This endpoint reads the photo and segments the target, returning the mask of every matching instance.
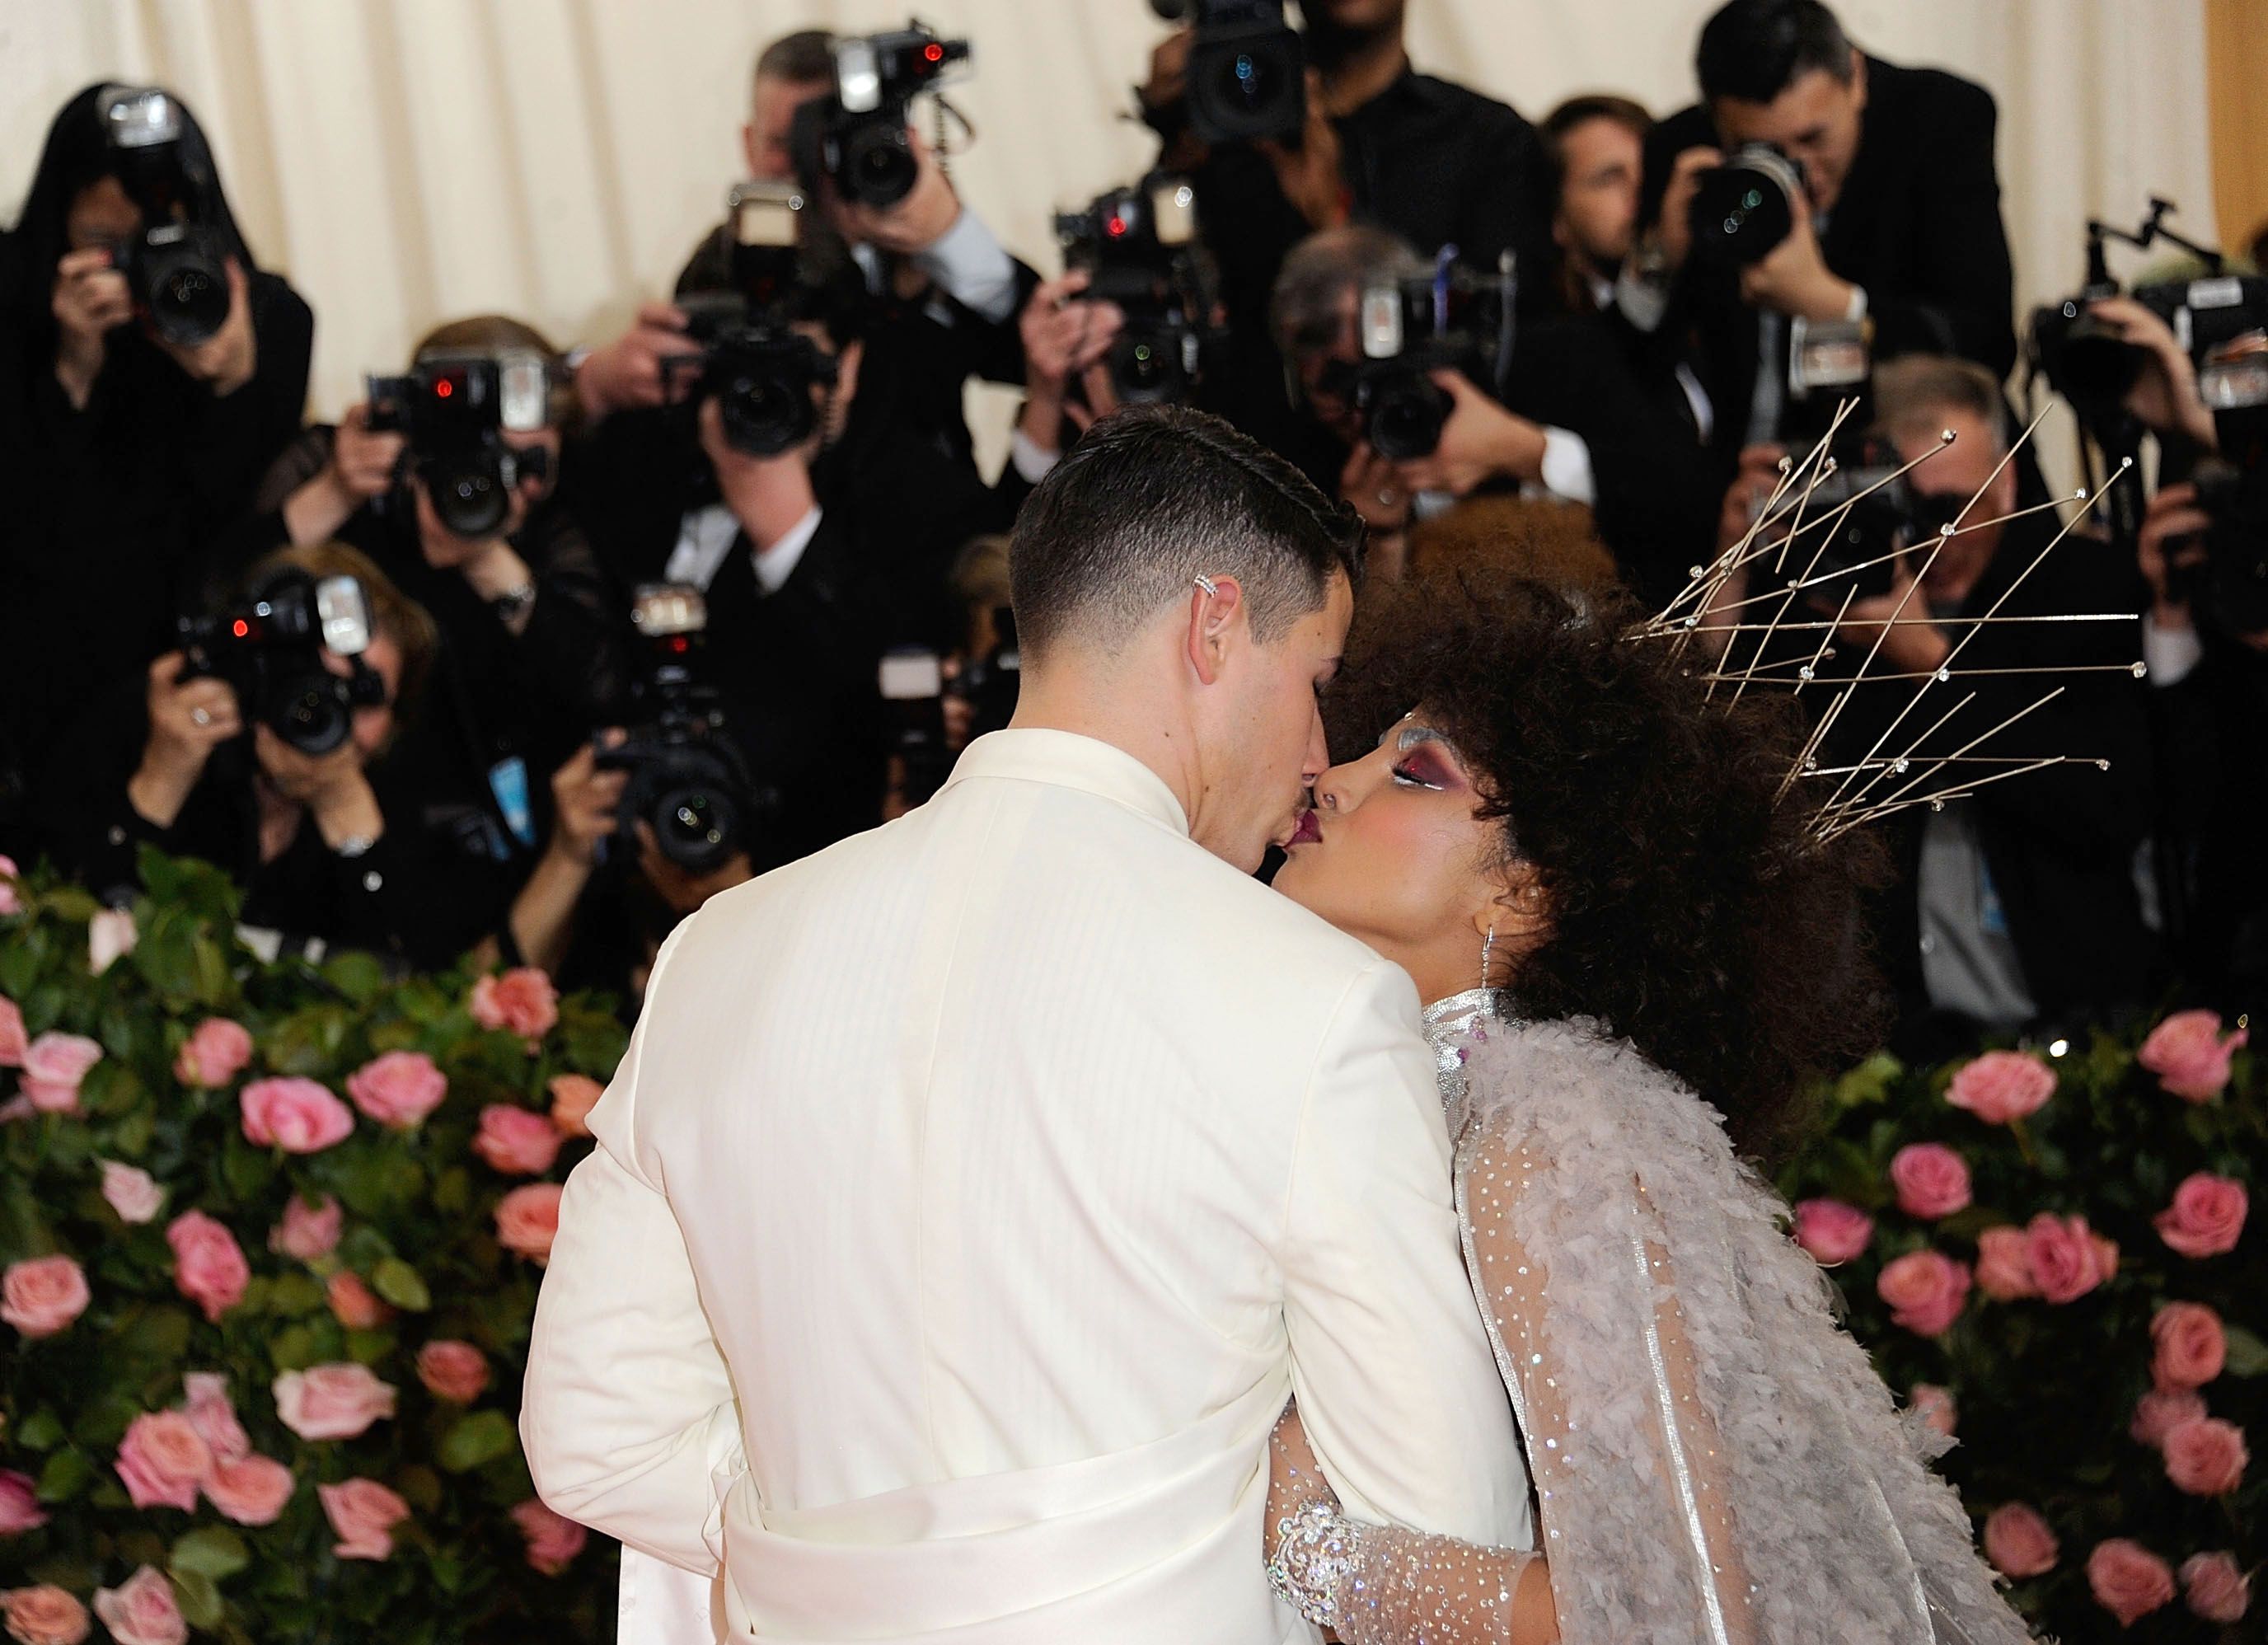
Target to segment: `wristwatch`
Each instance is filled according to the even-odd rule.
[[[509,625],[526,615],[536,600],[538,591],[530,580],[493,597],[488,603],[499,620]]]

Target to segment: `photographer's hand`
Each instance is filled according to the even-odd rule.
[[[619,803],[630,773],[597,769],[596,749],[619,747],[626,735],[620,728],[608,728],[584,746],[551,776],[556,817],[545,852],[512,904],[507,918],[513,941],[526,962],[555,973],[571,946],[574,911],[591,876],[601,841],[617,832]]]
[[[1306,118],[1300,141],[1296,147],[1274,139],[1256,139],[1253,145],[1271,162],[1283,194],[1314,230],[1342,226],[1350,219],[1351,202],[1342,168],[1342,144],[1325,110],[1324,91],[1320,72],[1310,68],[1307,76]]]
[[[2116,297],[2095,299],[2088,306],[2090,314],[2116,331],[2123,341],[2144,350],[2144,363],[2124,402],[2127,409],[2157,433],[2180,433],[2208,450],[2218,449],[2217,432],[2212,414],[2199,396],[2196,365],[2169,326],[2156,313],[2132,299]]]
[[[188,375],[207,386],[217,398],[228,396],[249,383],[257,372],[257,340],[250,310],[248,277],[238,259],[230,256],[225,265],[230,297],[230,308],[219,331],[202,343],[186,348],[158,338],[158,344]]]
[[[1505,409],[1458,371],[1435,370],[1430,373],[1432,381],[1450,395],[1453,404],[1436,449],[1426,455],[1397,462],[1395,468],[1406,491],[1440,491],[1462,498],[1491,478],[1501,476],[1531,483],[1541,479],[1546,441],[1543,427]]]
[[[1723,153],[1714,147],[1700,146],[1682,151],[1676,157],[1665,191],[1654,234],[1661,253],[1664,269],[1672,275],[1682,268],[1691,249],[1690,206],[1702,173],[1723,164]]]
[[[594,424],[616,410],[661,405],[667,395],[661,362],[671,356],[700,354],[700,346],[687,336],[688,316],[672,302],[642,304],[631,328],[617,339],[585,355],[575,376],[576,395],[585,417]]]
[[[1090,277],[1085,270],[1074,270],[1037,287],[1019,320],[1026,355],[1027,395],[1018,427],[1042,452],[1055,453],[1060,442],[1060,426],[1066,415],[1079,415],[1070,398],[1071,380],[1106,357],[1123,325],[1123,313],[1113,303],[1073,300],[1089,285]]]
[[[150,729],[142,758],[127,787],[129,801],[143,818],[159,830],[171,828],[197,784],[214,749],[243,732],[236,693],[225,682],[207,675],[180,679],[185,654],[174,650],[158,657],[149,668],[146,700]]]
[[[468,538],[453,532],[440,520],[422,478],[412,484],[422,556],[435,570],[457,570],[483,601],[490,602],[536,586],[533,572],[508,539],[525,521],[528,504],[524,491],[514,490],[502,533],[483,538]],[[532,600],[520,604],[507,626],[515,636],[525,630],[534,610]]]
[[[335,432],[329,461],[285,500],[282,512],[290,542],[296,546],[328,540],[362,505],[388,491],[406,444],[406,435],[397,432],[371,432],[366,403],[357,402],[346,408]]]
[[[2149,620],[2153,628],[2170,633],[2192,631],[2195,623],[2186,599],[2175,592],[2173,572],[2190,571],[2205,560],[2202,535],[2211,524],[2210,517],[2198,505],[2195,485],[2185,483],[2164,487],[2149,500],[2138,535],[2137,562],[2153,593],[2153,607]]]
[[[870,245],[883,252],[910,257],[935,245],[953,226],[962,208],[958,196],[926,139],[917,129],[909,129],[909,138],[917,167],[915,185],[907,195],[887,208],[835,199],[836,224],[847,240]]]
[[[722,497],[760,555],[778,542],[819,505],[807,465],[819,437],[815,432],[811,443],[770,457],[755,456],[734,448],[725,435],[720,408],[713,397],[699,407],[698,424],[702,447],[715,470]]]
[[[1854,646],[1872,649],[1878,635],[1882,636],[1879,657],[1898,672],[1932,674],[1950,656],[1950,645],[1943,631],[1929,621],[1930,612],[1904,557],[1891,563],[1892,588],[1886,594],[1852,602],[1837,634]],[[1815,609],[1831,617],[1840,607],[1840,599],[1828,602],[1824,587],[1808,596]]]
[[[58,334],[55,367],[59,383],[74,409],[83,409],[106,360],[106,333],[134,318],[135,303],[125,277],[114,267],[112,252],[107,247],[96,247],[67,253],[59,260],[50,300]]]
[[[278,793],[306,806],[327,845],[334,849],[348,840],[374,841],[385,832],[385,819],[364,770],[364,752],[351,736],[325,755],[310,755],[292,747],[263,723],[253,727],[256,759]]]
[[[1831,273],[1814,227],[1808,197],[1799,189],[1793,196],[1793,225],[1788,235],[1763,259],[1741,271],[1741,290],[1743,301],[1817,323],[1847,319],[1859,288]]]

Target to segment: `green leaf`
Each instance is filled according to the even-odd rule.
[[[219,1628],[225,1613],[223,1600],[213,1577],[195,1570],[169,1569],[168,1575],[174,1587],[180,1612],[192,1627],[210,1631]]]
[[[387,1302],[411,1312],[425,1312],[431,1307],[431,1295],[423,1279],[410,1264],[398,1258],[389,1258],[378,1264],[372,1275],[372,1282],[378,1295]]]
[[[25,1449],[34,1451],[46,1451],[61,1442],[65,1435],[62,1422],[51,1408],[42,1408],[26,1419],[17,1428],[14,1435],[15,1442]]]
[[[484,1411],[473,1413],[456,1422],[441,1439],[437,1448],[437,1460],[445,1470],[460,1474],[512,1453],[518,1447],[517,1435],[509,1419],[497,1411]]]
[[[342,954],[331,958],[322,966],[322,975],[341,994],[357,1006],[365,1005],[383,989],[387,981],[383,964],[376,956],[359,951]]]
[[[319,1310],[328,1304],[325,1287],[311,1275],[302,1272],[291,1272],[278,1276],[270,1282],[268,1298],[269,1312],[286,1316],[303,1315]]]
[[[185,1309],[161,1305],[145,1310],[119,1334],[120,1345],[137,1359],[172,1361],[180,1361],[187,1350],[194,1324]]]
[[[2225,1368],[2230,1376],[2249,1378],[2268,1372],[2268,1342],[2241,1325],[2227,1324],[2224,1328],[2227,1352]]]
[[[278,1371],[300,1370],[324,1361],[324,1347],[315,1330],[306,1324],[286,1327],[276,1335],[269,1344],[269,1355]]]
[[[41,1502],[58,1503],[69,1501],[86,1487],[97,1476],[97,1468],[86,1454],[74,1448],[55,1451],[41,1472],[37,1486],[37,1496]]]
[[[242,1538],[224,1526],[204,1526],[186,1533],[173,1544],[169,1568],[177,1575],[186,1572],[200,1574],[218,1582],[245,1569],[250,1562],[250,1554]]]

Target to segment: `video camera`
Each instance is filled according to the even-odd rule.
[[[650,669],[632,690],[651,718],[630,730],[622,745],[598,750],[597,767],[630,772],[618,812],[622,835],[627,841],[641,821],[650,828],[661,855],[692,874],[712,873],[737,852],[745,851],[773,798],[757,787],[729,734],[716,692],[700,676],[700,655],[706,623],[705,601],[698,589],[675,585],[648,585],[637,590],[631,616],[635,628],[652,645]]]
[[[1750,143],[1737,148],[1722,165],[1699,173],[1689,210],[1693,254],[1708,263],[1735,269],[1758,263],[1793,232],[1800,198],[1808,185],[1802,164],[1773,144]]]
[[[139,233],[113,247],[114,266],[124,275],[159,338],[180,347],[195,347],[219,333],[232,304],[225,262],[232,247],[225,232],[205,220],[206,195],[212,183],[206,159],[184,149],[185,123],[178,104],[163,90],[111,85],[97,100],[109,144],[117,156],[122,185],[142,215]]]
[[[504,432],[534,432],[549,423],[552,364],[535,351],[514,350],[492,354],[447,352],[423,356],[406,375],[365,377],[369,429],[407,432],[410,461],[445,527],[460,537],[481,538],[495,535],[508,519],[512,494],[522,482],[549,475],[549,452],[541,446],[516,447],[503,438]]]
[[[1301,36],[1287,24],[1282,0],[1152,0],[1153,10],[1165,20],[1193,23],[1193,37],[1186,70],[1186,100],[1192,130],[1204,143],[1219,144],[1261,139],[1298,139],[1306,121],[1306,53]]]
[[[835,41],[835,89],[797,110],[789,141],[804,188],[817,192],[823,179],[832,179],[843,199],[880,209],[894,205],[912,191],[918,169],[907,125],[912,99],[933,88],[953,65],[971,60],[969,41],[943,39],[916,18],[902,31]]]
[[[1508,253],[1493,276],[1455,264],[1453,247],[1444,251],[1433,274],[1373,284],[1358,293],[1357,331],[1361,360],[1335,362],[1324,371],[1319,387],[1339,396],[1361,420],[1368,444],[1391,461],[1425,456],[1436,448],[1453,404],[1447,393],[1431,380],[1433,370],[1457,369],[1494,386],[1506,380],[1512,349],[1516,284]]]
[[[1055,220],[1067,269],[1085,269],[1091,276],[1086,296],[1115,303],[1124,312],[1125,322],[1107,362],[1117,398],[1127,403],[1183,402],[1202,374],[1206,347],[1214,339],[1212,284],[1197,235],[1195,191],[1187,180],[1155,173],[1137,187],[1108,190],[1080,211],[1058,214]]]
[[[247,602],[217,616],[178,618],[175,631],[186,659],[179,678],[215,677],[233,688],[247,719],[266,724],[288,744],[308,756],[328,754],[348,740],[354,710],[385,703],[385,683],[363,659],[373,630],[364,590],[356,578],[343,575],[316,579],[298,569],[286,569],[268,580]],[[350,660],[350,673],[343,677],[324,666],[324,651]]]
[[[736,450],[758,457],[777,455],[806,441],[817,427],[816,390],[834,386],[836,363],[808,336],[792,328],[800,286],[797,225],[806,196],[793,185],[752,181],[735,186],[727,197],[734,239],[732,257],[733,290],[693,294],[680,299],[692,338],[703,345],[701,354],[666,358],[661,363],[668,399],[696,406],[717,399],[726,439]]]

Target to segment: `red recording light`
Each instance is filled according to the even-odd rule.
[[[249,623],[244,619],[239,618],[232,623],[232,629],[234,637],[240,638],[247,637],[249,632]]]
[[[434,392],[438,398],[446,399],[453,395],[455,384],[450,379],[443,378],[436,381]]]
[[[1113,238],[1122,237],[1127,232],[1128,225],[1125,218],[1120,215],[1113,215],[1105,225],[1107,235]]]
[[[943,46],[939,43],[932,41],[924,47],[923,55],[929,63],[935,64],[942,62],[945,53]]]
[[[682,654],[690,650],[690,642],[688,637],[682,634],[670,637],[667,647],[674,653]]]

